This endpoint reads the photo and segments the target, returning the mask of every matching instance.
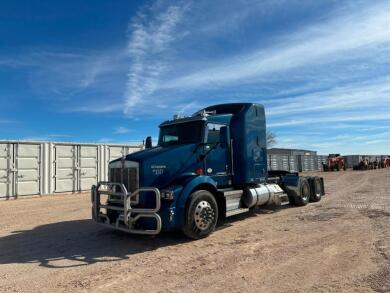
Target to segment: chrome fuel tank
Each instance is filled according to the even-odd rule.
[[[243,203],[244,203],[246,207],[250,208],[255,206],[259,206],[268,204],[273,198],[283,192],[279,185],[275,184],[261,184],[256,187],[250,188],[245,189],[243,197]]]

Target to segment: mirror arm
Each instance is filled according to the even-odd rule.
[[[205,153],[200,155],[199,158],[201,161],[205,159],[211,151],[217,148],[217,146],[221,144],[222,143],[218,142],[213,145],[215,146],[213,146]]]

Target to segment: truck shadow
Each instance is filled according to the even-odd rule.
[[[173,233],[163,233],[155,237],[138,235],[133,235],[100,227],[95,224],[92,220],[86,219],[82,220],[67,221],[42,225],[29,230],[15,231],[6,236],[0,237],[0,264],[27,263],[37,263],[41,266],[51,268],[65,268],[83,266],[101,262],[112,262],[126,259],[130,259],[132,255],[149,251],[168,246],[173,246],[192,241],[179,232]],[[261,216],[261,214],[275,213],[281,209],[261,208],[249,213],[234,216],[225,220],[217,226],[217,232],[232,226],[236,222],[251,217]]]
[[[271,205],[267,205],[269,206],[257,207],[251,211],[233,216],[232,216],[221,221],[219,223],[216,228],[217,231],[225,229],[232,226],[235,222],[244,220],[250,218],[256,217],[267,214],[273,214],[278,213],[278,212],[288,208],[295,207],[292,205],[279,206]]]
[[[41,266],[52,268],[62,268],[82,266],[88,265],[100,262],[111,262],[120,260],[129,259],[131,255],[149,251],[166,246],[171,246],[190,241],[179,233],[162,234],[157,237],[135,235],[131,235],[123,232],[119,232],[99,227],[91,220],[87,220],[68,221],[42,225],[29,230],[19,231],[15,231],[11,234],[0,238],[0,264],[27,263],[37,263]]]

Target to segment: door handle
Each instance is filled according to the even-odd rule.
[[[18,175],[18,178],[24,178],[24,175]]]

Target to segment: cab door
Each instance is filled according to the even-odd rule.
[[[209,176],[218,183],[218,186],[226,186],[231,184],[230,175],[231,177],[230,170],[231,170],[230,163],[230,155],[229,146],[221,144],[221,138],[220,131],[221,127],[229,127],[223,124],[212,123],[208,123],[206,130],[206,143],[204,148],[205,158],[205,175]]]

